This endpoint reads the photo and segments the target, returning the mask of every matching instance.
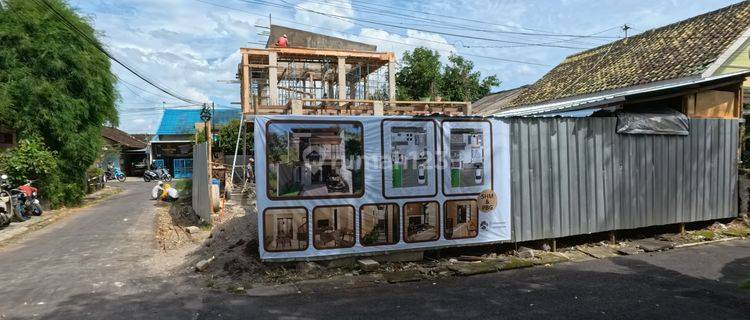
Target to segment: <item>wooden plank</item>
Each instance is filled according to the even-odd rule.
[[[249,79],[250,73],[248,65],[248,56],[245,54],[242,55],[241,80],[241,108],[243,113],[246,114],[250,113],[250,77]]]
[[[343,50],[320,49],[302,48],[270,48],[266,49],[240,48],[241,52],[256,56],[266,56],[272,53],[276,53],[280,56],[290,55],[316,57],[344,57],[361,58],[385,61],[386,62],[395,61],[395,54],[391,52],[371,52],[365,51]]]

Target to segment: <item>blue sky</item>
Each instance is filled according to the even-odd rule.
[[[532,83],[570,54],[606,43],[624,35],[619,27],[625,24],[631,25],[630,35],[730,5],[738,0],[559,0],[471,1],[463,0],[403,1],[379,0],[70,0],[71,5],[91,20],[101,39],[113,54],[157,82],[182,95],[201,101],[214,101],[220,105],[232,107],[231,102],[239,101],[239,85],[219,82],[234,79],[240,47],[260,47],[267,37],[259,34],[268,23],[268,14],[272,16],[273,23],[374,44],[382,51],[395,51],[399,57],[405,51],[422,45],[439,51],[444,58],[452,52],[468,57],[484,75],[496,74],[502,82],[497,91]],[[121,115],[120,128],[131,133],[154,132],[160,119],[163,102],[168,107],[186,105],[161,93],[113,63],[113,71],[121,80],[118,85],[121,96],[118,106]]]

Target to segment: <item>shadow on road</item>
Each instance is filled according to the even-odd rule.
[[[264,318],[304,319],[359,318],[477,318],[481,317],[506,318],[619,318],[746,319],[750,308],[747,302],[750,297],[750,290],[739,289],[738,284],[750,278],[750,257],[737,258],[724,264],[719,279],[694,277],[647,262],[651,257],[644,255],[561,265],[549,268],[541,267],[463,278],[450,278],[435,282],[425,281],[360,289],[336,289],[308,295],[292,295],[272,297],[248,297],[190,287],[184,282],[163,282],[149,292],[122,296],[95,294],[76,295],[58,306],[55,312],[43,318],[50,319],[74,319],[89,318],[112,319],[154,318],[165,319]],[[691,259],[697,250],[713,250],[708,248],[667,253],[675,263],[712,264],[704,258]],[[747,245],[740,245],[731,250],[747,255]],[[161,281],[161,279],[144,279],[144,281]]]

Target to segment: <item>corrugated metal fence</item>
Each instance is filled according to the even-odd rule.
[[[733,217],[737,217],[737,153],[739,124],[737,120],[690,119],[690,134],[686,136],[644,135],[620,135],[615,132],[616,118],[515,118],[511,120],[511,169],[513,233],[514,241],[525,241],[632,228]]]
[[[208,157],[208,144],[204,142],[200,144],[195,145],[193,152],[192,197],[192,205],[195,212],[202,220],[211,223],[211,205],[210,190],[211,184],[208,170],[209,166]]]

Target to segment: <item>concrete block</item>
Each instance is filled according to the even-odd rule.
[[[606,246],[597,246],[593,247],[585,246],[579,246],[577,249],[582,252],[591,256],[598,259],[603,259],[618,256],[616,252],[610,248]]]
[[[197,263],[196,262],[195,268],[197,272],[202,272],[206,270],[209,266],[215,259],[215,258],[213,255],[212,257],[204,260],[202,260]]]
[[[563,255],[559,253],[551,252],[540,252],[537,256],[538,260],[542,265],[559,263],[566,262],[570,261],[570,259]]]
[[[420,281],[423,277],[420,271],[416,270],[403,270],[405,271],[400,271],[388,273],[384,274],[384,277],[387,282],[392,283],[409,282]]]
[[[422,261],[424,257],[424,251],[410,251],[408,252],[398,252],[390,253],[385,255],[375,256],[371,257],[372,259],[382,263],[385,262],[415,262]]]
[[[532,261],[521,259],[514,258],[510,260],[510,261],[502,263],[499,267],[500,270],[506,270],[524,268],[531,267],[534,265]]]
[[[372,259],[361,259],[357,261],[357,262],[360,267],[363,271],[367,271],[369,272],[377,270],[379,268],[380,264],[376,261]]]
[[[189,234],[196,234],[200,232],[200,228],[199,228],[195,226],[189,226],[185,228],[185,231]]]
[[[328,268],[352,267],[357,265],[357,262],[355,257],[347,257],[345,258],[341,258],[330,260],[324,262],[320,262],[322,263]]]
[[[637,246],[647,252],[651,252],[671,249],[674,247],[674,243],[670,242],[653,239],[644,239],[634,242]]]
[[[496,272],[499,269],[494,264],[483,262],[479,262],[477,263],[463,263],[453,264],[448,266],[449,269],[455,271],[457,274],[465,276],[479,274]]]

